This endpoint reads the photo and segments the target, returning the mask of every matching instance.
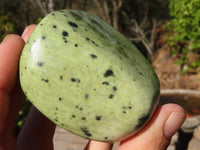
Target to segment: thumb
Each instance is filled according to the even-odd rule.
[[[170,142],[171,138],[175,133],[181,126],[183,123],[185,119],[185,112],[183,108],[175,104],[167,104],[158,108],[154,115],[147,125],[137,134],[121,142],[121,143],[118,150],[132,150],[130,149],[138,150],[142,150],[146,149],[151,150],[163,150],[167,147]]]

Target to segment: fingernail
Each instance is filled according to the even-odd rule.
[[[22,34],[21,38],[22,36],[23,40],[24,38],[28,32],[29,31],[29,27],[27,26]]]
[[[168,139],[172,137],[177,131],[181,126],[185,120],[185,113],[181,112],[175,112],[171,113],[171,114],[167,120],[165,124],[164,131],[164,136]]]

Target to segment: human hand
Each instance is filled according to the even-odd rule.
[[[40,113],[36,108],[32,107],[24,125],[17,139],[14,136],[14,128],[16,119],[19,111],[25,99],[25,98],[19,84],[18,73],[18,64],[20,55],[25,43],[34,29],[36,25],[28,26],[21,37],[16,35],[8,35],[0,45],[0,117],[0,150],[14,150],[18,148],[20,150],[38,150],[42,149],[53,150],[53,142],[52,142],[55,129],[55,125]],[[118,150],[147,150],[162,150],[166,148],[169,143],[172,136],[181,126],[185,119],[185,113],[183,109],[179,106],[174,104],[167,104],[158,108],[153,116],[147,125],[137,134],[121,142]],[[88,145],[86,146],[85,150],[112,150],[112,143],[106,143],[93,141],[89,141]]]
[[[25,100],[25,96],[22,91],[20,87],[18,75],[18,67],[20,55],[23,48],[30,35],[36,26],[34,25],[27,27],[22,37],[15,35],[9,35],[4,39],[0,45],[0,150],[17,150],[15,149],[24,150],[36,150],[45,149],[49,150],[53,149],[53,145],[52,141],[54,133],[55,125],[51,122],[38,111],[33,107],[31,109],[27,119],[17,139],[15,138],[14,134],[14,130],[17,117],[20,110]]]

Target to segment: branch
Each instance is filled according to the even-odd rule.
[[[54,10],[54,6],[55,4],[53,0],[49,0],[48,5],[48,13],[55,11]]]
[[[119,0],[117,4],[116,0],[112,0],[113,8],[113,17],[112,15],[113,21],[113,27],[118,30],[119,29],[118,14],[119,11],[122,6],[123,2],[123,0]]]
[[[104,13],[107,23],[111,24],[111,19],[109,14],[108,3],[107,5],[107,0],[103,0],[103,4],[104,8],[103,6],[104,9]]]
[[[45,17],[47,15],[48,13],[44,5],[40,0],[36,0],[37,5]],[[34,3],[34,1],[31,2]]]
[[[123,0],[118,0],[118,8],[121,8],[123,3]]]
[[[151,41],[151,38],[149,42],[148,37],[147,39],[146,35],[144,31],[141,27],[140,24],[139,26],[135,19],[134,19],[130,21],[134,24],[133,25],[131,29],[134,33],[136,37],[135,39],[138,39],[136,40],[140,39],[140,40],[145,47],[148,53],[148,57],[151,62],[153,61],[153,48],[150,42]]]
[[[132,37],[128,38],[132,41],[136,42],[140,42],[141,41],[141,37],[133,37],[135,38]]]
[[[95,3],[99,10],[100,11],[100,15],[103,20],[107,21],[105,17],[103,8],[100,3],[99,0],[95,0]]]
[[[156,37],[157,33],[156,35],[156,29],[158,25],[157,21],[154,19],[153,21],[153,25],[151,33],[150,43],[151,47],[153,47],[155,42]]]
[[[146,8],[144,15],[145,13],[144,18],[141,23],[140,26],[140,28],[144,29],[146,24],[147,24],[148,12],[148,6],[147,9]]]

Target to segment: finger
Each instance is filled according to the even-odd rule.
[[[113,144],[111,143],[107,143],[95,141],[89,141],[85,149],[86,150],[111,150],[113,146]]]
[[[13,131],[15,126],[16,120],[18,116],[20,110],[25,100],[25,96],[22,91],[21,86],[20,88],[19,78],[17,78],[19,74],[18,70],[20,56],[24,46],[35,27],[35,25],[29,25],[25,30],[22,35],[24,37],[21,37],[17,35],[13,35],[12,34],[14,43],[12,44],[8,43],[7,40],[4,40],[2,44],[3,44],[2,48],[3,47],[4,49],[4,44],[6,46],[10,46],[10,50],[12,50],[16,53],[12,53],[7,50],[7,56],[3,55],[5,56],[4,58],[8,65],[10,69],[7,73],[4,70],[4,75],[10,74],[14,76],[5,78],[8,80],[4,80],[5,82],[6,83],[11,82],[11,84],[8,84],[4,85],[4,89],[8,91],[9,91],[10,96],[10,100],[9,111],[7,117],[6,123],[6,128],[3,129],[5,130],[4,132],[6,135],[11,134],[13,134],[12,130]],[[21,41],[23,41],[23,44],[18,48],[17,45],[18,44],[22,43]],[[0,63],[1,65],[6,66],[5,63]],[[14,83],[12,80],[12,79],[16,81]]]
[[[146,149],[151,150],[164,150],[168,145],[173,134],[180,128],[183,123],[185,119],[185,112],[182,107],[179,106],[175,104],[167,104],[160,107],[147,125],[137,134],[130,138],[123,141],[120,145],[118,150],[133,150],[131,149],[138,150],[142,150]]]
[[[16,81],[16,79],[18,72],[18,64],[20,55],[25,43],[21,37],[17,35],[8,35],[0,45],[0,90],[6,92],[10,93]]]
[[[21,100],[22,92],[18,94],[11,92],[15,89],[20,89],[16,87],[16,83],[18,82],[17,78],[18,74],[18,64],[20,55],[25,43],[23,39],[20,36],[11,34],[6,37],[0,45],[0,117],[0,134],[2,138],[3,136],[4,147],[7,149],[13,149],[15,145],[14,130],[15,123],[16,117],[12,115],[15,110],[18,109],[19,104],[20,104],[24,103]],[[15,102],[16,106],[14,107],[12,100],[11,101],[12,97],[14,97],[16,101]]]
[[[19,57],[24,45],[24,41],[19,37],[21,36],[13,35],[8,35],[0,45],[0,117],[0,132],[2,132],[3,128],[9,109],[10,102],[9,99],[10,99],[9,95],[14,86],[15,82],[16,84],[16,80],[17,74]]]
[[[30,25],[27,27],[26,28],[23,33],[22,35],[22,39],[23,38],[25,42],[27,42],[30,36],[36,27],[36,25]]]

